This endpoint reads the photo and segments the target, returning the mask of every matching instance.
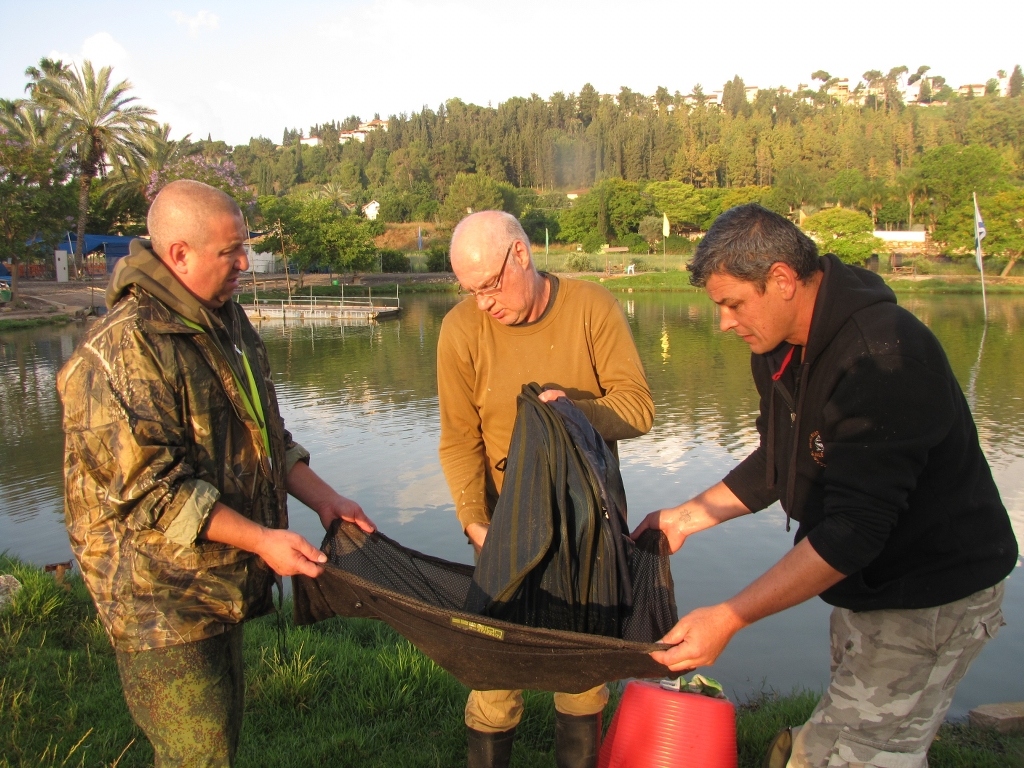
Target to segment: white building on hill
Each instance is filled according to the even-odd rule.
[[[380,203],[373,199],[371,202],[363,206],[361,210],[367,220],[373,221],[377,218],[380,208]]]

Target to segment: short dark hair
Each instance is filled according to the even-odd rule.
[[[768,274],[773,264],[781,262],[791,266],[803,282],[821,268],[816,244],[788,219],[755,203],[751,203],[732,208],[718,216],[697,248],[694,257],[688,266],[691,284],[702,288],[713,274],[721,272],[742,280],[756,283],[760,292],[764,291]]]

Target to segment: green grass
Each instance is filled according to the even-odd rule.
[[[63,325],[73,322],[73,318],[67,315],[62,314],[52,315],[52,316],[36,318],[22,319],[6,319],[0,318],[0,331],[9,330],[16,330],[53,325]]]
[[[887,284],[896,294],[913,293],[976,294],[980,295],[982,290],[980,280],[951,281],[938,277],[929,277],[925,279],[914,280],[885,277]],[[986,277],[985,294],[1001,295],[1024,294],[1024,284],[1002,283],[992,282]]]
[[[464,706],[467,690],[386,625],[368,620],[335,619],[305,628],[285,622],[287,651],[278,649],[276,616],[247,623],[245,641],[247,696],[238,766],[461,766],[465,764]],[[81,580],[67,578],[67,591],[39,569],[0,554],[0,573],[13,573],[24,585],[12,605],[0,614],[0,768],[112,766],[132,768],[152,765],[152,749],[130,718],[122,696],[114,656]],[[782,726],[802,723],[814,706],[817,694],[799,691],[787,696],[764,694],[740,706],[737,720],[740,766],[759,766],[767,743]],[[933,768],[960,766],[1020,766],[1024,757],[1024,736],[1010,737],[972,730],[960,725],[945,725],[929,756]],[[512,766],[553,766],[553,701],[550,693],[526,692],[526,713],[517,733]],[[607,727],[619,698],[615,690],[604,718]]]
[[[648,272],[630,276],[620,276],[609,277],[599,274],[587,274],[582,276],[584,280],[599,281],[611,291],[658,292],[690,292],[702,290],[690,286],[688,272],[670,269],[666,272]],[[980,279],[951,279],[947,276],[929,276],[924,279],[908,279],[882,274],[883,279],[898,294],[915,293],[981,294]],[[1002,282],[986,278],[986,293],[997,295],[1024,294],[1024,284]]]
[[[605,287],[614,292],[698,292],[702,290],[694,287],[690,284],[688,271],[670,270],[666,272],[649,272],[631,275],[606,276],[599,274],[583,275],[582,279],[594,282],[601,282]]]

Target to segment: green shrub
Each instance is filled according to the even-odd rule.
[[[586,235],[583,239],[581,243],[584,252],[594,254],[599,253],[602,247],[606,243],[606,238],[599,232],[593,231]]]
[[[637,233],[629,233],[619,238],[619,245],[628,247],[630,253],[647,255],[650,250],[649,243]]]
[[[577,272],[588,272],[594,269],[592,260],[588,254],[578,252],[569,255],[566,259],[564,265],[566,270]]]
[[[380,252],[382,272],[393,273],[405,273],[411,271],[411,259],[398,249],[381,249]]]
[[[688,254],[694,251],[696,244],[687,237],[674,235],[670,235],[667,241],[667,252],[671,254]]]
[[[447,250],[443,245],[437,244],[433,244],[426,250],[426,264],[428,272],[452,272]]]

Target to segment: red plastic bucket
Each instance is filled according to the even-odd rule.
[[[737,768],[735,709],[729,701],[697,694],[667,690],[655,683],[644,681],[631,681],[627,685],[600,751],[598,768]]]

